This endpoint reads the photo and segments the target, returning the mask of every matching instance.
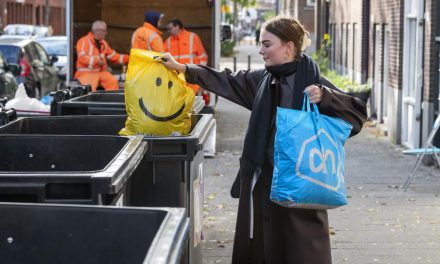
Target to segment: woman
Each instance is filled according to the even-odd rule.
[[[168,54],[164,54],[164,63],[168,68],[185,73],[188,82],[195,83],[252,111],[247,132],[245,138],[238,176],[239,180],[233,184],[238,188],[230,193],[240,197],[233,251],[232,263],[236,264],[253,263],[251,264],[268,263],[322,264],[331,263],[330,245],[327,210],[295,209],[280,206],[270,201],[270,194],[273,166],[273,152],[275,131],[274,122],[276,106],[301,110],[304,92],[308,93],[311,103],[317,103],[321,114],[340,117],[353,125],[351,135],[358,133],[361,129],[366,117],[365,104],[354,98],[339,91],[329,82],[320,76],[317,64],[308,56],[302,52],[307,46],[304,40],[308,40],[307,33],[299,22],[292,18],[276,17],[266,22],[262,27],[260,38],[261,44],[260,53],[264,59],[265,69],[242,71],[234,73],[227,69],[220,72],[205,66],[179,64]]]

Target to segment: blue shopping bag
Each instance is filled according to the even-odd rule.
[[[270,200],[285,207],[317,209],[329,209],[347,204],[344,179],[344,167],[345,159],[344,144],[349,136],[352,128],[350,124],[341,119],[320,114],[315,103],[312,111],[308,97],[305,93],[303,108],[302,110],[287,109],[278,107],[276,118],[276,131],[274,147],[274,167]]]

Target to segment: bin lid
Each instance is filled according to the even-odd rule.
[[[117,193],[124,185],[147,151],[147,145],[143,140],[142,136],[129,137],[111,136],[87,136],[45,135],[2,135],[0,139],[0,144],[2,148],[2,163],[0,163],[0,183],[4,184],[9,182],[19,183],[34,182],[66,182],[93,183],[93,187],[112,193]]]

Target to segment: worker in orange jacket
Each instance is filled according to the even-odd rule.
[[[131,47],[134,48],[159,52],[164,52],[163,44],[162,33],[158,28],[160,26],[162,18],[163,18],[163,14],[159,13],[155,11],[146,11],[144,14],[144,23],[142,27],[140,27],[133,33],[131,43]]]
[[[196,33],[188,31],[184,28],[182,22],[178,19],[173,19],[168,22],[166,29],[170,35],[165,42],[165,51],[170,53],[179,63],[188,64],[188,63],[193,64],[207,65],[208,61],[208,57],[202,42],[200,38]],[[188,84],[195,92],[196,94],[200,88],[198,85]]]
[[[95,92],[99,85],[106,90],[114,90],[118,89],[118,81],[108,70],[107,60],[111,61],[112,63],[127,64],[129,57],[125,54],[120,54],[113,50],[105,39],[106,34],[107,36],[107,27],[105,22],[98,20],[93,23],[91,30],[87,35],[79,39],[76,46],[76,49],[78,57],[76,63],[76,72],[74,77],[78,79],[81,84],[90,84]]]

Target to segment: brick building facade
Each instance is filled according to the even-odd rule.
[[[400,132],[402,100],[403,44],[403,17],[402,0],[396,0],[384,1],[378,0],[371,0],[370,5],[370,11],[368,53],[368,82],[372,87],[372,91],[370,99],[370,115],[377,120],[387,132],[393,142],[400,143]]]
[[[424,65],[424,74],[423,87],[428,87],[428,89],[424,89],[422,98],[423,101],[422,106],[425,111],[423,111],[423,122],[427,124],[422,129],[422,144],[431,130],[431,126],[428,124],[432,124],[437,116],[440,112],[439,100],[440,96],[440,19],[440,4],[438,0],[425,0],[425,18],[424,57],[425,58]],[[440,146],[440,135],[437,135],[435,142],[436,146]]]
[[[388,134],[393,142],[410,147],[418,147],[423,144],[429,133],[434,120],[439,113],[439,75],[440,17],[438,0],[390,0],[386,1],[378,0],[318,0],[315,14],[317,34],[329,33],[333,41],[331,52],[331,67],[341,74],[348,74],[353,80],[371,84],[372,90],[369,106],[370,115]],[[438,138],[438,145],[440,145],[440,135]]]
[[[362,82],[366,82],[368,75],[368,45],[363,45],[369,40],[368,29],[368,23],[365,23],[365,11],[364,6],[366,2],[362,0],[344,1],[335,0],[337,1],[330,1],[328,8],[328,32],[332,40],[331,56],[331,68],[335,70],[339,73],[349,75],[353,81]]]
[[[309,33],[310,37],[312,41],[312,45],[307,49],[307,52],[312,52],[316,50],[316,39],[321,38],[316,35],[315,30],[315,16],[314,18],[315,10],[315,0],[279,0],[279,9],[280,7],[279,13],[283,15],[295,17],[303,24],[305,28]]]
[[[55,35],[65,34],[65,0],[2,0],[0,2],[0,29],[9,24],[21,24],[44,25],[49,24],[53,29]],[[46,21],[46,3],[49,7],[49,14],[48,21]]]

